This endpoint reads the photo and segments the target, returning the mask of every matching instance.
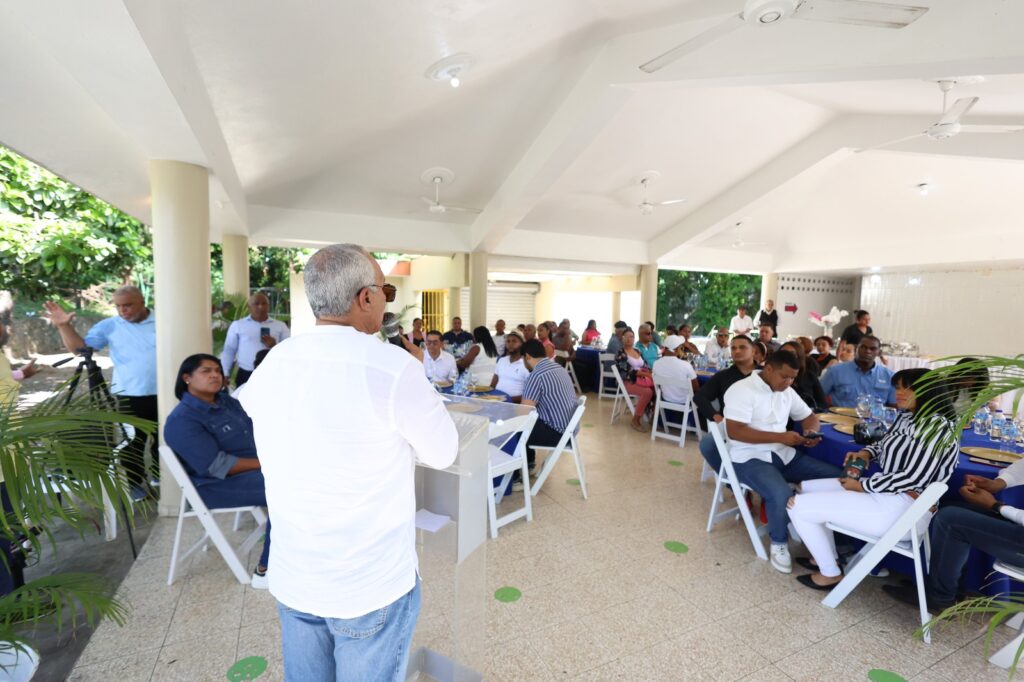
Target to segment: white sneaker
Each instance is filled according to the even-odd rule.
[[[251,578],[250,587],[254,589],[263,590],[267,590],[269,586],[267,574],[265,573],[261,575],[255,572],[254,572]]]
[[[772,543],[770,549],[770,562],[773,568],[780,572],[788,574],[792,572],[792,562],[788,546],[788,544],[780,544]]]

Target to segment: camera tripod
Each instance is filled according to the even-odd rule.
[[[76,395],[83,376],[86,378],[87,394],[91,403],[99,409],[118,410],[118,401],[111,393],[100,368],[93,358],[94,349],[90,347],[76,349],[76,354],[81,358],[67,387],[64,405],[68,405]],[[128,440],[122,424],[112,426],[114,432],[104,426],[102,432],[107,444],[112,452]],[[138,555],[133,533],[131,519],[124,501],[120,500],[120,508],[134,560]],[[75,356],[53,363],[53,367],[58,367],[73,360]]]

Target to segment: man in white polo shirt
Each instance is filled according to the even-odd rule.
[[[664,347],[667,354],[656,361],[651,369],[656,383],[662,378],[670,379],[674,383],[682,383],[684,386],[666,385],[661,390],[663,400],[685,404],[700,389],[696,373],[691,364],[680,356],[684,352],[680,350],[684,343],[684,339],[676,335],[666,337]]]
[[[250,314],[244,318],[232,322],[228,329],[221,358],[221,362],[225,377],[230,377],[236,361],[238,366],[235,382],[236,388],[244,385],[254,370],[256,354],[261,350],[270,348],[289,337],[290,332],[286,324],[269,316],[270,301],[264,293],[255,293],[250,296],[247,303]]]
[[[737,310],[737,315],[732,318],[730,322],[730,331],[736,335],[747,334],[754,329],[754,321],[746,313],[746,307],[741,305]]]
[[[789,418],[800,422],[804,433],[817,432],[820,428],[818,418],[791,387],[799,368],[797,357],[790,351],[782,350],[773,354],[766,362],[763,370],[735,383],[725,394],[723,412],[730,441],[729,452],[739,479],[759,494],[765,500],[771,544],[771,565],[782,573],[791,573],[792,565],[788,544],[788,521],[787,502],[795,494],[789,483],[824,478],[840,478],[843,474],[843,469],[795,451],[795,446],[814,447],[821,439],[808,439],[796,431],[786,431]]]
[[[278,601],[286,681],[405,680],[409,645],[421,605],[415,544],[415,463],[443,469],[456,459],[459,435],[439,396],[426,379],[421,364],[409,353],[378,338],[387,297],[383,273],[371,255],[357,245],[339,244],[325,247],[312,256],[305,267],[305,290],[318,324],[310,331],[279,343],[248,382],[241,402],[252,420],[273,528],[268,574],[269,590]]]

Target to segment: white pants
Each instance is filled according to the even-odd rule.
[[[914,500],[906,494],[853,492],[845,490],[838,479],[819,479],[802,482],[801,487],[802,492],[795,496],[793,506],[789,511],[791,522],[817,564],[823,576],[836,577],[841,574],[836,558],[834,535],[825,525],[829,521],[866,535],[877,537],[883,535],[912,504]],[[927,515],[922,521],[926,530],[930,515]]]

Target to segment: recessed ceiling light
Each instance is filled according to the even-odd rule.
[[[472,56],[466,53],[457,53],[444,58],[433,64],[424,72],[424,76],[430,80],[447,82],[454,88],[458,88],[461,83],[460,77],[464,75],[474,64]]]

